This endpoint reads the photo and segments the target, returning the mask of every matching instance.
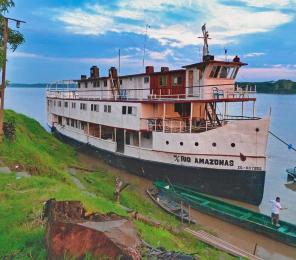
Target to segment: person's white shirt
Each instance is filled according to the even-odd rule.
[[[281,204],[275,200],[271,200],[270,202],[272,203],[272,213],[277,214],[279,214],[281,209],[282,209]]]

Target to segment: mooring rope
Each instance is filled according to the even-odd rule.
[[[281,138],[275,134],[273,132],[269,131],[270,134],[278,140],[287,146],[289,150],[292,150],[296,152],[296,150],[293,146],[292,144],[289,144],[286,142]]]

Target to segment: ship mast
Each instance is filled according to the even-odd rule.
[[[208,40],[212,38],[209,37],[209,33],[206,28],[206,24],[205,24],[201,27],[203,35],[202,37],[198,37],[198,38],[202,38],[204,40],[203,51],[203,58],[209,55]]]

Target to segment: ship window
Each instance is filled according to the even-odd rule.
[[[75,109],[76,108],[76,104],[77,103],[73,102],[71,104],[72,109]]]
[[[215,142],[211,144],[213,145],[211,146],[216,147],[217,144]]]
[[[78,88],[80,88],[80,83],[78,83]]]
[[[79,128],[78,127],[78,125],[77,120],[71,119],[71,127]]]
[[[107,87],[107,80],[104,80],[104,87]]]
[[[179,85],[183,84],[182,83],[182,76],[174,76],[173,79],[173,84],[174,86]]]
[[[127,107],[126,106],[122,106],[122,114],[126,114],[127,112]]]
[[[128,109],[128,114],[132,114],[132,107],[129,106]]]
[[[94,81],[94,87],[100,87],[100,81]]]
[[[66,118],[66,123],[69,127],[69,120],[70,122],[69,118]]]
[[[183,146],[183,142],[180,142],[180,146]]]
[[[81,131],[82,130],[84,130],[86,126],[86,122],[81,121],[80,124]]]
[[[235,148],[233,147],[235,147],[235,143],[231,143],[231,147]]]
[[[56,100],[54,100],[54,106],[56,106]]]
[[[224,67],[221,67],[220,78],[227,78],[228,72],[228,68],[226,66],[222,66]]]
[[[80,110],[87,110],[87,105],[84,103],[80,103]]]
[[[144,77],[144,83],[149,83],[149,77]]]
[[[95,104],[91,104],[91,111],[98,112],[99,112],[99,105]]]
[[[235,67],[228,67],[228,73],[227,78],[230,79],[231,79],[235,69]]]
[[[214,66],[213,65],[212,70],[210,74],[210,77],[213,78],[217,78],[219,74],[221,67],[222,66]]]
[[[129,106],[128,109],[128,111],[127,111],[129,115],[134,115],[134,117],[137,113],[137,107],[135,107]]]
[[[239,68],[235,68],[231,76],[232,79],[235,79],[237,75]]]
[[[68,102],[64,102],[64,107],[67,108],[68,106]]]
[[[120,79],[120,85],[122,85],[122,79]]]
[[[58,101],[58,107],[61,107],[61,101]]]
[[[167,86],[167,76],[160,76],[159,80],[161,80],[159,82],[160,86]]]
[[[109,113],[111,113],[111,105],[104,105],[104,112]]]
[[[199,143],[197,142],[195,142],[195,146],[199,146]]]
[[[166,145],[169,145],[169,141],[166,141]]]

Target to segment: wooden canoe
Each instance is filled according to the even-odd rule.
[[[216,217],[226,221],[259,233],[276,240],[294,247],[296,247],[296,225],[283,221],[279,221],[280,227],[276,227],[272,225],[270,216],[265,215],[218,199],[202,194],[182,185],[169,184],[162,181],[157,181],[153,183],[158,189],[165,193],[169,194],[177,199],[185,201],[190,204],[194,208],[202,212]]]
[[[189,213],[184,207],[182,211],[180,204],[176,203],[175,201],[170,199],[170,198],[165,196],[162,192],[156,191],[153,189],[147,189],[146,192],[153,202],[159,206],[162,209],[168,213],[174,216],[178,219],[186,223],[192,224],[196,224],[196,220],[189,218]]]

